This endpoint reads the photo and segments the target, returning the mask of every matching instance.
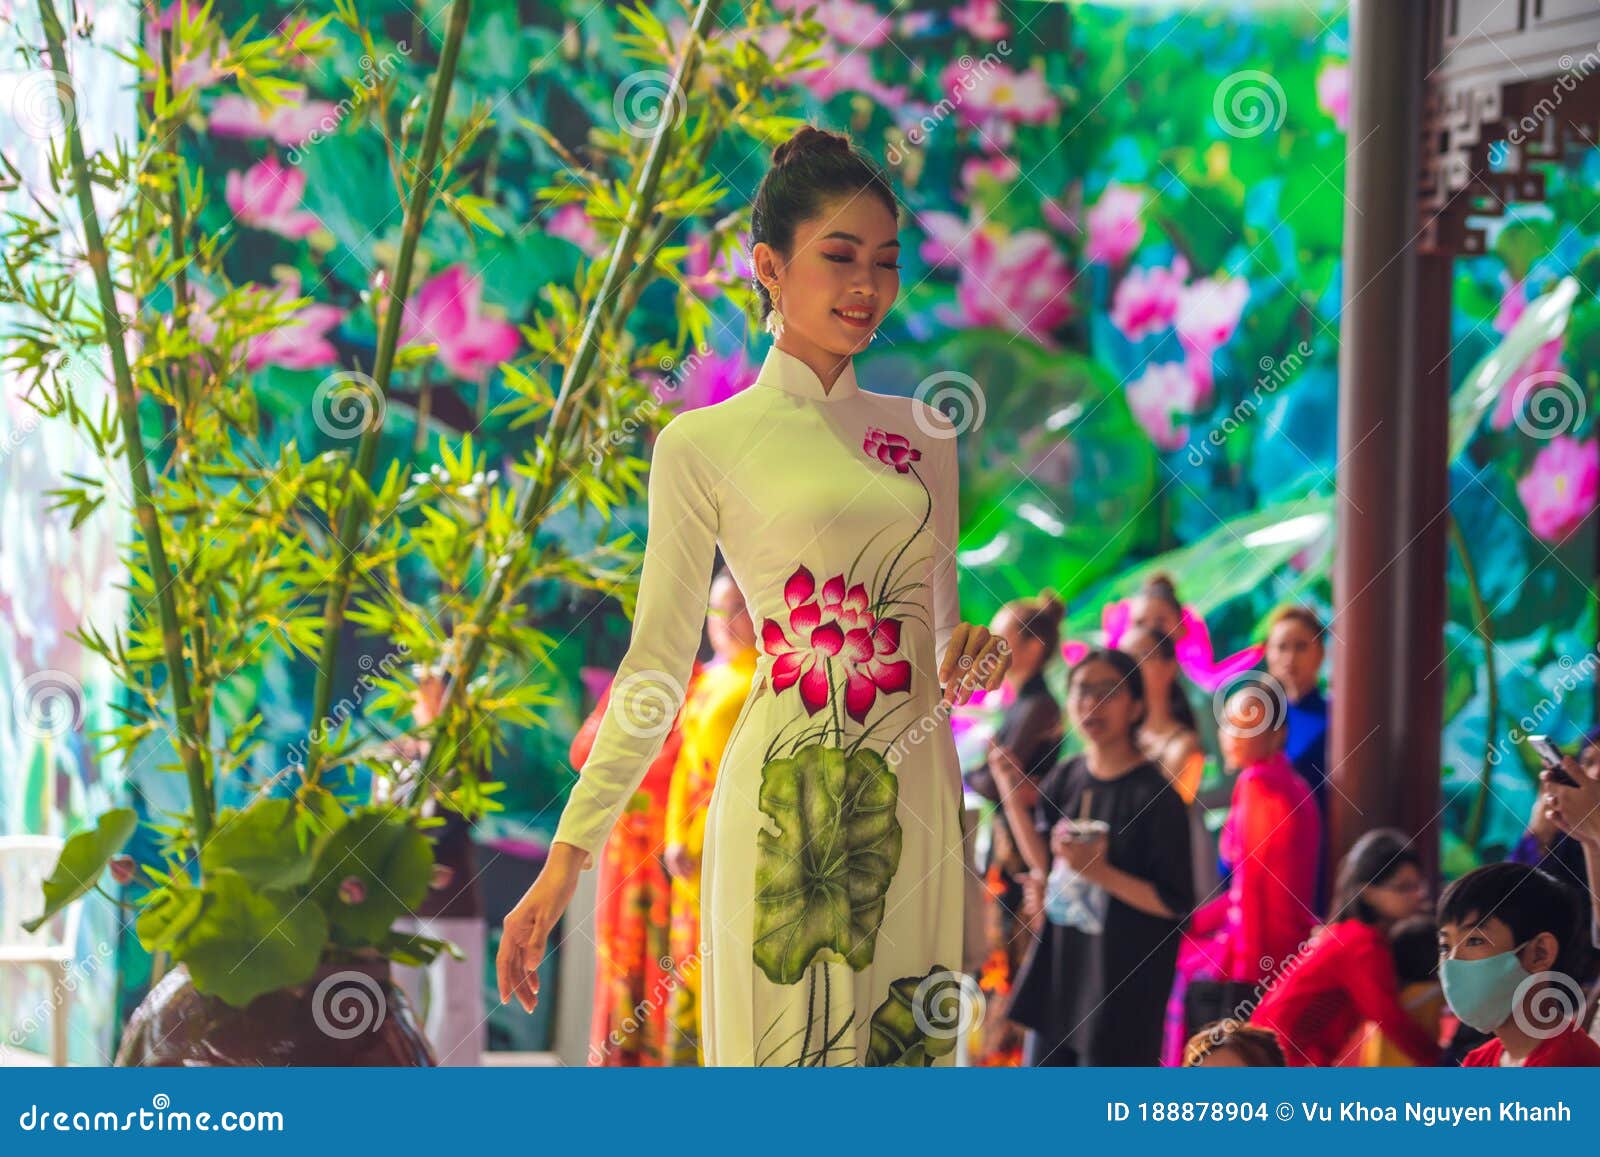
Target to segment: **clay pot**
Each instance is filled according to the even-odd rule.
[[[119,1066],[382,1066],[433,1067],[438,1062],[419,1028],[405,992],[392,982],[388,960],[324,963],[306,983],[263,994],[242,1010],[196,991],[184,966],[176,966],[152,989],[131,1015],[114,1063]]]

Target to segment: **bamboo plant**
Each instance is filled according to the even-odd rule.
[[[140,49],[139,138],[88,155],[72,114],[72,58],[54,0],[36,1],[67,124],[52,146],[51,193],[7,224],[0,296],[24,316],[0,341],[31,405],[88,439],[108,465],[107,480],[79,479],[56,495],[75,527],[108,500],[131,510],[134,529],[125,551],[132,607],[127,624],[83,624],[78,635],[122,683],[121,724],[103,736],[106,752],[133,758],[153,748],[187,783],[188,807],[157,822],[163,857],[130,881],[124,849],[138,825],[134,811],[116,808],[67,841],[32,929],[113,876],[132,885],[140,943],[186,966],[196,987],[241,1008],[265,991],[305,981],[322,962],[376,956],[417,964],[454,946],[395,931],[394,922],[424,899],[432,868],[425,800],[473,818],[498,808],[490,768],[507,729],[541,725],[552,641],[523,603],[532,583],[558,583],[616,595],[631,615],[640,551],[625,533],[577,553],[540,530],[563,510],[603,517],[643,492],[639,439],[666,420],[659,376],[687,344],[703,345],[710,314],[691,294],[681,292],[677,340],[639,343],[626,325],[649,285],[685,285],[677,229],[716,210],[727,190],[706,173],[714,146],[733,135],[768,149],[798,124],[771,105],[775,82],[809,64],[817,26],[790,16],[794,45],[776,60],[756,50],[751,32],[775,16],[765,3],[745,6],[746,28],[723,29],[715,0],[698,0],[678,37],[644,7],[627,11],[629,53],[667,82],[650,130],[593,131],[581,159],[537,123],[520,124],[568,162],[566,179],[538,191],[544,205],[582,201],[610,248],[566,285],[550,285],[522,333],[530,352],[499,367],[511,397],[501,414],[532,441],[513,478],[500,479],[469,435],[439,442],[433,466],[378,459],[394,383],[426,381],[433,347],[401,346],[401,324],[426,224],[443,209],[468,231],[496,230],[473,183],[473,146],[494,118],[475,107],[447,142],[450,97],[471,12],[469,0],[454,0],[430,87],[410,100],[390,81],[362,92],[347,132],[369,119],[383,132],[405,213],[398,249],[367,299],[379,334],[373,362],[332,376],[327,398],[358,408],[357,438],[321,451],[269,436],[245,361],[250,342],[280,326],[304,303],[229,282],[222,269],[228,241],[197,229],[208,185],[182,149],[198,96],[178,83],[174,61],[209,56],[252,100],[269,107],[285,93],[284,62],[315,47],[331,24],[372,47],[351,0],[308,27],[257,35],[252,22],[223,41],[205,8],[182,10],[154,56]],[[230,721],[218,707],[233,678],[273,650],[315,671],[313,726],[278,775],[240,806],[218,809],[219,787],[239,779],[265,742],[260,715]],[[344,789],[355,771],[386,771],[393,733],[430,746],[415,792],[379,806]],[[408,662],[364,675],[340,698],[340,653],[354,631],[379,639]],[[411,719],[419,678],[444,675],[443,709],[425,727]],[[110,390],[82,370],[108,361]],[[96,206],[96,186],[116,194],[109,213]],[[92,301],[79,294],[84,268],[93,277]],[[737,212],[718,222],[719,238],[739,224]]]

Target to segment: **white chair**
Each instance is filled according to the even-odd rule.
[[[59,837],[27,835],[0,836],[0,968],[22,972],[31,966],[44,966],[50,979],[51,1063],[56,1066],[67,1065],[68,1020],[71,985],[68,977],[75,955],[82,900],[76,901],[33,934],[23,930],[22,923],[37,916],[43,907],[41,883],[51,875],[65,841]]]

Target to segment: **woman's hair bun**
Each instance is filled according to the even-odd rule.
[[[849,138],[842,134],[808,125],[800,128],[793,137],[778,146],[773,155],[772,164],[777,167],[792,163],[801,158],[832,153],[851,153],[852,147]]]

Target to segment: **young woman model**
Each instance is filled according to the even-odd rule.
[[[714,548],[718,543],[757,624],[760,653],[750,691],[726,749],[709,806],[702,866],[704,1047],[707,1065],[929,1064],[953,1060],[962,994],[973,990],[961,975],[964,873],[959,764],[946,710],[980,688],[999,689],[1010,652],[983,627],[960,622],[955,551],[958,529],[956,427],[941,411],[917,400],[872,393],[858,383],[853,356],[866,347],[899,291],[899,204],[884,175],[842,136],[806,127],[777,149],[752,215],[753,265],[773,344],[752,386],[722,403],[677,415],[656,440],[649,483],[649,526],[632,637],[593,750],[559,822],[548,862],[506,921],[498,965],[500,993],[532,1010],[545,942],[680,704],[700,632]]]

